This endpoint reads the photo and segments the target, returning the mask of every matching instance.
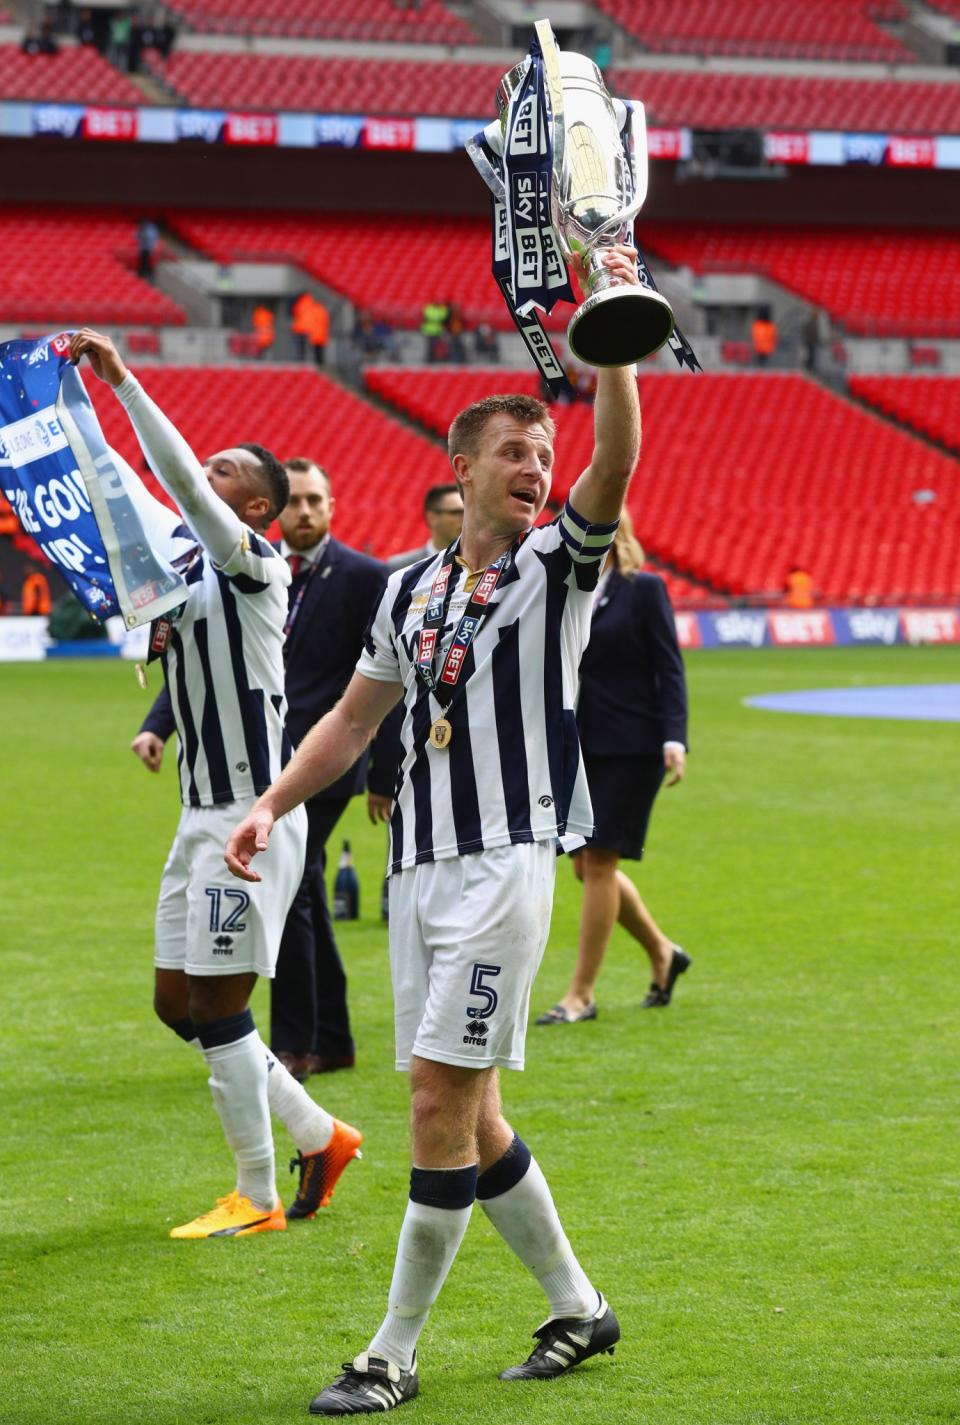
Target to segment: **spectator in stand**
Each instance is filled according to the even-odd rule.
[[[138,257],[138,276],[147,280],[151,280],[154,272],[155,260],[155,252],[159,239],[159,233],[156,223],[148,218],[143,218],[138,226],[137,233]]]
[[[35,564],[29,566],[23,581],[21,593],[21,613],[25,616],[49,616],[51,609],[51,597],[49,584],[46,574]]]
[[[292,304],[291,313],[291,331],[294,336],[297,346],[300,360],[304,361],[308,360],[310,349],[309,337],[310,325],[310,311],[313,301],[312,295],[307,291],[299,295]]]
[[[319,299],[313,299],[312,306],[310,310],[310,328],[308,334],[315,364],[322,367],[325,363],[327,346],[329,341],[330,319],[328,309]]]
[[[265,358],[275,343],[276,333],[275,316],[272,308],[260,302],[253,310],[251,317],[251,322],[256,340],[258,360]]]
[[[758,314],[751,327],[751,337],[755,363],[764,366],[769,364],[776,350],[778,342],[778,328],[772,318],[771,309],[766,305],[759,309]]]
[[[324,304],[308,292],[304,292],[295,301],[292,308],[291,330],[297,339],[301,360],[306,360],[312,350],[314,362],[320,367],[324,364],[329,335],[330,320],[328,311]]]
[[[143,49],[154,47],[155,38],[152,26],[144,20],[139,11],[133,9],[131,13],[130,37],[128,51],[128,72],[133,73],[139,72]]]
[[[500,351],[498,335],[488,323],[480,323],[474,333],[474,354],[480,362],[498,363],[500,359]]]
[[[813,607],[815,602],[814,593],[814,583],[811,574],[799,565],[793,565],[788,572],[785,587],[785,601],[788,607],[796,609],[809,609]]]
[[[577,723],[595,816],[595,835],[573,856],[574,872],[583,885],[578,958],[568,990],[559,1003],[536,1019],[538,1025],[570,1024],[596,1018],[595,986],[615,922],[619,922],[643,947],[651,963],[652,980],[643,1008],[667,1007],[676,978],[690,966],[690,958],[660,930],[632,882],[618,866],[620,858],[641,860],[652,806],[666,773],[668,786],[675,786],[684,776],[687,738],[687,702],[684,669],[668,594],[661,578],[641,572],[644,556],[625,510],[594,597],[590,640],[582,660]]]
[[[446,324],[448,313],[447,303],[431,302],[425,304],[422,310],[421,334],[426,338],[426,360],[432,363],[446,360],[449,350],[449,344],[446,332]]]
[[[461,308],[455,303],[447,302],[447,312],[444,327],[448,337],[448,360],[460,364],[466,364],[467,356],[465,341],[466,323]]]
[[[83,46],[93,46],[100,48],[97,32],[93,19],[92,11],[88,8],[84,8],[80,12],[77,19],[76,32],[78,43]]]
[[[362,358],[374,359],[382,355],[396,356],[396,347],[393,329],[384,317],[380,316],[375,318],[371,312],[363,311],[358,314],[352,335],[356,350]]]
[[[131,20],[129,12],[123,10],[119,10],[114,13],[109,26],[109,47],[108,58],[117,68],[126,71],[129,63],[129,52],[131,32]]]
[[[448,547],[461,533],[463,517],[463,500],[455,483],[434,485],[428,489],[424,498],[423,513],[429,532],[429,538],[425,544],[417,548],[393,555],[386,561],[389,574],[424,559],[431,558]]]
[[[53,55],[57,53],[59,48],[52,29],[52,21],[47,17],[43,22],[40,30],[29,29],[25,32],[20,51],[27,55]]]
[[[163,60],[168,60],[176,39],[176,27],[169,12],[164,5],[160,5],[155,8],[152,19],[153,43]]]

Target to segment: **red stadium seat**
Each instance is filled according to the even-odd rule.
[[[390,215],[371,225],[368,217],[358,214],[266,215],[248,212],[232,214],[188,210],[166,214],[165,224],[185,241],[221,263],[237,260],[277,260],[293,262],[358,306],[384,316],[394,327],[419,328],[424,303],[439,300],[458,303],[470,327],[484,321],[499,330],[513,330],[512,322],[490,270],[490,228],[487,219]],[[545,324],[553,330],[563,330],[573,310],[567,305],[557,308]]]
[[[26,55],[15,45],[1,45],[0,50],[0,96],[7,100],[27,100],[138,106],[144,102],[143,93],[123,74],[111,65],[94,49],[88,46],[62,47],[54,54]]]
[[[698,271],[747,271],[761,273],[823,308],[853,335],[888,337],[903,336],[960,337],[960,250],[952,231],[839,228],[767,225],[757,227],[716,223],[706,226],[671,224],[646,224],[639,235],[644,247],[676,264],[686,264]]]
[[[331,59],[326,56],[280,56],[258,53],[176,51],[165,64],[153,53],[149,64],[161,81],[190,104],[224,107],[242,105],[272,110],[279,107],[322,112],[444,116],[449,115],[481,116],[494,113],[495,91],[504,71],[504,65],[459,63],[445,60]]]
[[[183,325],[185,313],[168,296],[134,274],[137,253],[135,216],[108,209],[48,208],[0,207],[0,321],[11,323],[44,323],[58,328],[92,321],[107,325]]]
[[[379,42],[433,43],[451,46],[476,43],[476,36],[465,21],[450,11],[438,0],[421,0],[410,8],[397,6],[393,0],[355,0],[347,7],[338,0],[176,0],[175,11],[195,30],[228,34],[280,35]]]
[[[960,377],[927,376],[907,377],[853,375],[848,379],[852,393],[887,415],[960,454]]]
[[[877,21],[903,19],[907,12],[900,0],[803,0],[766,0],[761,4],[745,4],[740,0],[648,0],[596,0],[597,6],[650,51],[672,53],[705,53],[882,62],[904,61],[914,58],[902,43],[881,28]]]
[[[645,421],[644,454],[629,500],[640,540],[652,555],[700,582],[735,595],[779,593],[791,563],[810,569],[825,599],[836,601],[943,597],[957,593],[960,564],[960,468],[957,463],[804,377],[795,375],[669,375],[656,373],[640,379]],[[460,406],[491,391],[491,371],[404,371],[376,368],[365,372],[368,389],[441,435]],[[588,458],[592,445],[592,410],[588,405],[556,408],[559,458],[554,493],[560,499]],[[532,371],[496,373],[499,389],[535,392],[538,382]],[[916,501],[917,490],[935,492],[934,501]]]

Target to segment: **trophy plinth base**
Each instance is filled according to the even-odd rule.
[[[646,288],[630,285],[616,285],[594,293],[577,309],[568,326],[567,339],[571,352],[578,360],[595,367],[624,366],[644,359],[659,350],[669,338],[675,326],[674,313],[663,295]]]

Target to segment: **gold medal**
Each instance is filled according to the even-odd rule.
[[[431,726],[429,736],[430,742],[435,749],[442,750],[449,746],[452,735],[452,725],[445,717],[438,717]]]

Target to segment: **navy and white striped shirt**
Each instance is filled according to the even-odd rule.
[[[420,681],[415,668],[417,641],[442,553],[392,574],[369,629],[357,671],[374,680],[404,683],[401,757],[391,827],[391,870],[396,871],[418,864],[504,845],[549,840],[574,832],[587,837],[593,832],[593,813],[580,753],[574,710],[580,661],[589,637],[593,591],[617,524],[590,525],[568,504],[552,524],[534,529],[511,551],[452,698],[445,711]],[[455,562],[450,575],[453,589],[446,620],[438,635],[435,667],[440,667],[468,601],[467,571]],[[429,726],[441,715],[453,726],[449,746],[440,750],[429,744]]]
[[[182,801],[185,806],[212,806],[260,795],[278,777],[292,753],[285,725],[283,628],[287,613],[288,565],[262,536],[245,527],[240,546],[221,569],[196,542],[184,523],[172,531],[172,558],[194,555],[185,576],[190,596],[174,626],[162,660],[178,735],[178,762]]]

